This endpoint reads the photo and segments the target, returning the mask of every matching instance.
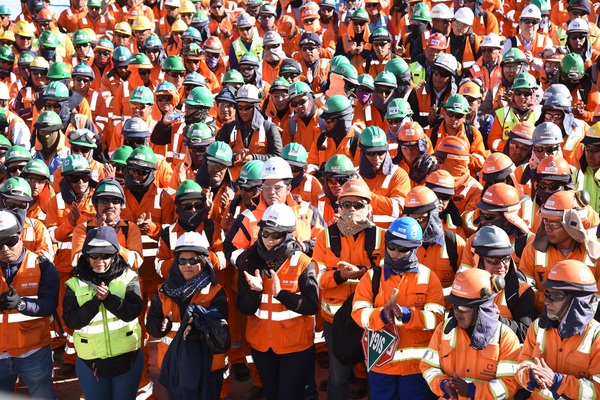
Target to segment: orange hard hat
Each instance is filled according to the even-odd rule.
[[[587,219],[587,214],[585,207],[589,202],[589,194],[584,190],[578,191],[568,190],[566,191],[562,191],[552,194],[540,208],[539,215],[544,218],[553,219],[562,219],[564,215],[564,211],[571,210],[578,210],[580,218],[583,220]]]
[[[504,183],[496,183],[485,190],[482,195],[481,200],[477,203],[477,207],[482,210],[497,212],[502,212],[518,210],[520,207],[520,198],[518,192],[514,187]]]
[[[437,196],[430,188],[423,186],[416,186],[407,193],[405,199],[404,214],[409,214],[426,213],[438,207],[438,200]]]
[[[279,20],[277,24],[277,30],[282,38],[290,38],[295,34],[296,30],[296,25],[295,21],[293,17],[288,15],[283,15]]]
[[[456,274],[452,286],[451,293],[448,297],[448,301],[454,305],[472,306],[483,303],[502,290],[505,286],[504,280],[501,276],[492,275],[485,270],[476,268],[470,268]]]
[[[221,40],[216,36],[209,36],[204,43],[204,47],[207,52],[217,52],[221,53],[223,50],[223,46]]]
[[[554,180],[558,180],[562,181],[566,180],[570,181],[572,174],[570,165],[563,157],[556,155],[549,155],[540,161],[535,171],[534,178],[537,181],[543,179]]]
[[[370,188],[364,180],[360,178],[348,180],[342,187],[340,191],[339,198],[350,196],[354,196],[361,197],[366,199],[370,202],[372,195]]]
[[[524,121],[516,124],[508,134],[509,139],[517,141],[530,146],[534,143],[532,141],[533,133],[535,129],[535,125],[528,121]]]
[[[35,18],[36,22],[54,21],[54,14],[49,9],[45,8],[44,8],[37,14]]]
[[[561,261],[554,265],[548,274],[547,279],[542,285],[542,287],[560,290],[593,293],[597,292],[597,286],[595,278],[589,267],[580,261],[569,259]]]
[[[315,8],[311,6],[304,6],[300,14],[300,16],[301,20],[310,19],[320,19],[320,16],[318,8],[319,7]]]
[[[436,193],[451,195],[455,195],[455,182],[453,176],[449,172],[445,170],[439,169],[429,174],[426,180],[425,186],[431,189]]]
[[[512,173],[516,168],[510,157],[503,153],[499,152],[495,152],[485,159],[482,169],[482,180],[485,182],[492,182],[504,179]]]
[[[445,158],[449,156],[454,156],[457,158],[462,158],[466,157],[469,158],[470,153],[469,144],[464,140],[458,137],[454,136],[446,136],[439,142],[435,151],[433,155],[441,158]]]
[[[483,97],[481,91],[481,87],[476,83],[472,81],[468,81],[466,82],[460,86],[458,93],[464,96],[468,96],[474,98],[479,99]]]
[[[402,126],[398,134],[398,141],[402,143],[403,142],[412,142],[420,140],[426,136],[423,129],[420,124],[414,121],[406,121]]]

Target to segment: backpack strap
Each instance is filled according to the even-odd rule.
[[[445,230],[444,232],[446,248],[449,257],[449,261],[455,273],[457,272],[458,266],[458,256],[456,236],[455,232]]]
[[[372,267],[373,271],[372,282],[373,303],[374,305],[375,299],[379,291],[381,276],[382,270],[380,266],[374,266]]]
[[[512,48],[517,47],[518,47],[517,37],[513,36],[509,38],[511,42],[511,46]]]
[[[515,254],[520,258],[522,255],[523,251],[526,246],[528,235],[524,234],[516,238],[514,245],[515,250]]]
[[[375,260],[373,253],[375,249],[376,244],[377,228],[376,226],[372,226],[365,230],[366,237],[365,244],[364,248],[368,255],[369,260],[372,268],[376,265]]]
[[[170,226],[166,226],[168,227],[163,228],[160,233],[160,239],[166,244],[167,248],[171,249],[170,236],[170,232],[169,230]]]
[[[212,247],[212,242],[214,234],[214,221],[208,218],[204,218],[204,232],[209,243]]]
[[[430,139],[432,146],[433,149],[435,150],[438,138],[438,132],[441,125],[441,123],[435,123],[432,128],[431,134],[430,135]]]
[[[341,253],[341,245],[340,232],[337,224],[332,224],[327,228],[328,230],[329,242],[330,248],[336,257],[339,258]]]

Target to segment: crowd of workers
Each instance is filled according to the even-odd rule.
[[[317,399],[321,390],[332,400],[353,398],[470,399],[594,399],[600,391],[600,315],[597,311],[600,250],[600,137],[598,5],[586,0],[351,0],[291,1],[241,0],[70,0],[70,7],[56,15],[47,0],[21,0],[21,14],[12,21],[10,8],[0,4],[0,343],[0,391],[13,392],[19,379],[34,398],[56,399],[52,379],[78,378],[84,399],[152,399],[156,383],[165,386],[169,399],[228,399],[233,381],[253,381],[247,399]],[[148,336],[158,338],[158,381],[149,379]],[[315,365],[328,368],[329,378],[316,383]]]

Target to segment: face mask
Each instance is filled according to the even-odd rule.
[[[208,55],[205,59],[206,63],[209,68],[209,69],[214,70],[217,68],[220,57],[208,57]]]
[[[351,221],[355,223],[359,223],[364,221],[368,219],[369,212],[369,208],[370,207],[366,206],[359,210],[350,210],[340,207],[340,217],[346,221]]]
[[[108,64],[109,60],[109,57],[106,55],[101,55],[98,53],[97,53],[94,59],[94,63],[99,66],[104,67]]]
[[[384,268],[390,270],[397,275],[404,272],[416,267],[418,264],[418,259],[416,255],[416,249],[414,249],[405,256],[401,258],[394,261],[392,259],[389,255],[387,249],[385,251]]]
[[[52,60],[55,58],[56,54],[56,49],[46,48],[45,48],[41,50],[42,57],[46,59],[47,60]]]
[[[49,135],[42,135],[38,133],[37,138],[45,149],[50,148],[56,141],[58,137],[59,132],[55,131]]]
[[[206,212],[206,206],[200,210],[192,212],[183,210],[179,205],[176,210],[178,217],[178,221],[183,225],[189,227],[197,227],[202,221]]]
[[[4,79],[9,77],[11,73],[11,72],[10,68],[9,70],[0,70],[0,78]]]
[[[125,187],[134,193],[139,192],[146,190],[149,185],[154,182],[154,171],[152,170],[144,182],[136,182],[128,171],[125,172]]]
[[[371,93],[358,89],[356,89],[354,93],[358,101],[362,104],[366,104],[370,98],[371,97]]]
[[[544,69],[545,71],[549,82],[558,83],[558,73],[559,69],[557,68],[549,68],[545,66],[544,65]]]
[[[426,29],[426,25],[422,24],[418,23],[420,24],[411,24],[409,25],[409,29],[412,35],[417,35],[423,33]]]
[[[265,51],[264,57],[265,61],[270,62],[277,62],[281,60],[282,59],[286,58],[286,55],[281,46],[276,49],[272,49],[267,51]]]

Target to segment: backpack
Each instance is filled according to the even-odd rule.
[[[351,365],[364,361],[364,355],[362,347],[362,338],[364,331],[362,327],[356,324],[351,315],[352,311],[352,305],[354,297],[354,293],[348,297],[340,308],[335,314],[332,326],[332,351],[340,363],[347,365]],[[366,228],[365,252],[367,251],[373,271],[372,283],[373,297],[373,302],[378,294],[381,274],[381,267],[375,265],[374,262],[373,252],[375,248],[376,234],[377,227]],[[336,223],[327,228],[329,232],[330,244],[330,248],[338,258],[341,250],[340,233]]]
[[[448,253],[449,261],[455,273],[457,272],[458,268],[458,256],[456,236],[455,232],[445,230],[444,233],[445,240],[447,253]]]

